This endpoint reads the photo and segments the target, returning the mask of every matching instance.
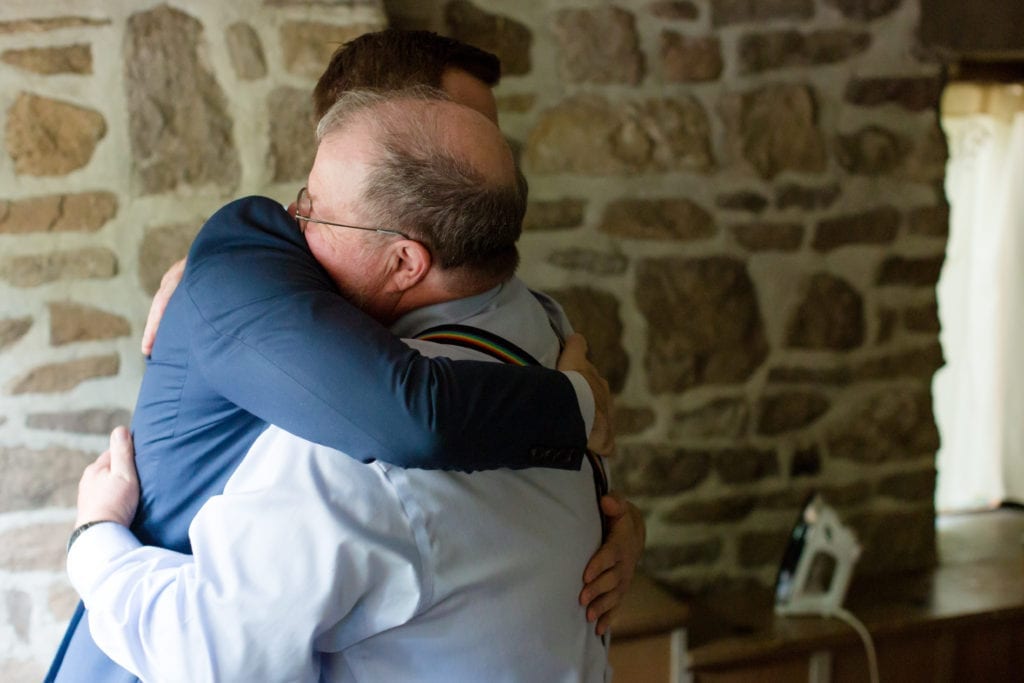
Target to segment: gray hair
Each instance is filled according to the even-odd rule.
[[[517,241],[521,232],[528,190],[525,178],[516,166],[515,182],[497,184],[489,180],[468,161],[447,149],[432,117],[425,117],[401,107],[401,101],[451,101],[445,92],[429,87],[419,86],[395,91],[354,90],[344,93],[320,121],[317,130],[318,141],[342,128],[359,115],[373,109],[372,124],[376,130],[379,155],[373,163],[363,191],[362,199],[377,225],[393,226],[426,245],[443,269],[467,268],[471,275],[491,279],[506,279],[512,276],[518,264]]]

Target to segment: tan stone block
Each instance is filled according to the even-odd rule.
[[[879,269],[879,273],[876,281],[878,285],[921,287],[933,287],[938,281],[944,260],[944,256],[916,258],[897,256],[892,256],[885,259]]]
[[[902,178],[917,182],[928,183],[940,183],[944,180],[948,153],[947,139],[939,126],[936,114],[930,126],[916,136],[910,143],[911,147],[903,165],[894,172],[895,177]]]
[[[529,27],[507,15],[489,13],[468,0],[452,0],[445,5],[444,20],[447,30],[445,34],[481,48],[496,55],[501,60],[502,76],[527,74],[531,69],[531,51],[533,36]]]
[[[537,100],[537,95],[532,93],[513,93],[511,94],[496,96],[496,102],[499,112],[524,113],[531,111],[535,105]]]
[[[887,463],[910,460],[934,453],[940,443],[932,411],[930,391],[913,388],[891,388],[876,392],[837,408],[830,415],[827,442],[829,456],[864,464]]]
[[[701,566],[711,565],[721,558],[724,545],[723,540],[718,537],[708,539],[692,541],[686,543],[669,545],[652,545],[645,550],[644,557],[644,566],[646,570],[653,572],[666,571],[683,567],[696,565]]]
[[[845,92],[845,100],[852,104],[862,106],[878,106],[888,104],[895,104],[911,111],[937,110],[944,85],[940,77],[911,77],[888,77],[853,79],[847,85]]]
[[[783,171],[820,172],[825,170],[827,158],[824,141],[817,119],[817,107],[813,90],[808,86],[795,84],[765,86],[743,94],[737,99],[729,96],[722,104],[734,138],[738,142],[742,156],[766,179],[771,179]]]
[[[148,295],[153,295],[159,287],[162,276],[173,263],[187,256],[192,242],[199,229],[197,224],[176,224],[152,228],[146,231],[140,248],[139,261],[139,273],[142,286]]]
[[[63,571],[65,564],[66,545],[71,529],[71,523],[42,523],[9,530],[0,534],[0,569],[19,572],[36,571]],[[76,483],[81,474],[80,469],[75,476]]]
[[[647,6],[648,11],[654,16],[659,18],[671,20],[693,20],[698,18],[699,14],[698,6],[688,0],[658,0],[651,3]]]
[[[108,435],[117,425],[128,425],[131,420],[131,412],[123,409],[112,408],[108,409],[96,408],[77,411],[73,411],[50,413],[31,413],[26,418],[26,424],[29,428],[51,430],[87,434]]]
[[[1,350],[15,343],[23,337],[31,327],[34,319],[26,317],[0,319],[0,350]]]
[[[821,187],[805,186],[793,184],[784,184],[777,189],[775,200],[777,208],[781,209],[798,208],[808,211],[823,209],[830,207],[842,193],[839,184],[826,185]]]
[[[847,351],[861,346],[866,339],[863,296],[845,280],[826,273],[814,273],[802,284],[802,299],[794,311],[787,325],[787,346],[794,348]]]
[[[61,195],[51,195],[3,202],[4,209],[0,219],[0,233],[7,234],[18,234],[47,231],[50,226],[54,225],[61,214]]]
[[[3,209],[0,213],[0,233],[17,234],[36,232],[93,232],[99,229],[117,214],[118,205],[116,196],[108,192],[89,192],[69,195],[50,195],[3,202]]]
[[[336,24],[314,21],[290,21],[283,24],[279,30],[285,68],[288,72],[311,79],[319,78],[334,52],[343,44],[365,33],[383,28],[373,24]]]
[[[929,464],[927,468],[919,471],[905,472],[887,476],[879,482],[878,489],[879,493],[903,501],[914,502],[918,501],[922,502],[933,500],[935,494],[936,478],[936,471],[929,458]]]
[[[94,232],[103,226],[117,214],[118,208],[118,199],[113,193],[99,191],[65,195],[63,197],[62,210],[60,218],[51,229],[55,231],[79,231]]]
[[[772,436],[801,429],[810,426],[829,410],[830,402],[826,397],[818,392],[804,391],[789,391],[763,396],[760,401],[757,434]]]
[[[8,112],[5,132],[8,152],[14,161],[15,171],[19,174],[39,176],[64,175],[86,165],[90,160],[99,141],[105,136],[107,128],[104,117],[97,111],[58,100],[21,92]]]
[[[907,348],[899,352],[886,354],[865,360],[859,363],[850,371],[852,378],[868,380],[903,378],[923,379],[929,382],[935,373],[944,363],[944,356],[941,346],[936,339],[935,343]]]
[[[58,346],[81,341],[116,338],[130,334],[131,329],[128,321],[123,317],[98,308],[72,302],[50,302],[48,306],[50,314],[50,340],[52,345]]]
[[[10,447],[0,447],[0,471],[4,472],[0,480],[0,512],[6,512],[51,507],[73,507],[76,502],[78,481],[85,466],[94,460],[96,454],[54,446],[41,449],[14,446]],[[71,530],[64,525],[64,533]]]
[[[79,16],[59,16],[57,17],[46,17],[22,19],[0,22],[0,35],[20,33],[37,33],[75,27],[90,27],[105,26],[111,24],[111,20]]]
[[[685,241],[704,239],[714,236],[716,232],[713,216],[697,203],[687,199],[659,199],[655,200],[624,199],[614,201],[607,206],[599,227],[601,231],[615,236],[639,239],[653,239]]]
[[[941,329],[941,325],[938,313],[937,302],[930,303],[908,308],[903,311],[903,322],[907,330],[914,332],[923,332],[935,334],[939,333]]]
[[[720,40],[715,36],[691,37],[669,31],[663,31],[661,35],[660,57],[665,81],[672,83],[691,82],[701,82],[717,80],[721,75],[723,68]]]
[[[948,237],[949,229],[949,209],[948,205],[928,207],[919,207],[911,210],[908,216],[908,228],[909,234],[930,237]]]
[[[676,440],[719,438],[734,440],[742,439],[746,436],[750,422],[750,408],[745,399],[739,398],[725,397],[713,400],[694,409],[679,412],[673,415],[668,434],[671,439]]]
[[[781,366],[783,367],[773,367],[769,372],[769,382],[783,384],[815,384],[839,386],[849,384],[854,378],[851,370],[843,366],[837,367],[815,368]]]
[[[222,191],[229,192],[238,184],[241,171],[233,136],[233,121],[229,115],[226,98],[206,59],[200,56],[205,44],[202,25],[197,19],[165,4],[130,16],[125,27],[124,61],[133,175],[136,189],[141,194],[161,193],[184,185],[194,187],[215,183]]]
[[[896,238],[901,221],[900,212],[893,206],[883,206],[858,213],[834,217],[820,221],[816,227],[813,246],[817,251],[826,252],[845,246],[863,244],[887,245],[892,243]]]
[[[619,313],[619,302],[615,295],[588,287],[573,287],[549,292],[563,307],[575,330],[587,338],[590,359],[608,382],[613,393],[622,391],[629,369],[629,358],[622,344],[623,325]]]
[[[776,477],[780,471],[780,466],[777,454],[771,451],[749,448],[724,449],[714,453],[713,468],[723,483],[732,485],[750,483]]]
[[[653,425],[656,417],[654,412],[650,408],[627,406],[615,403],[612,410],[613,415],[612,422],[616,435],[620,436],[640,434]]]
[[[648,259],[638,263],[636,293],[638,307],[647,322],[648,340],[645,357],[648,385],[653,393],[679,392],[703,384],[734,384],[746,381],[767,357],[768,349],[762,316],[753,284],[743,262],[726,257],[694,258],[665,257]]]
[[[871,33],[840,30],[827,30],[804,33],[792,30],[763,33],[752,33],[741,36],[738,47],[740,74],[753,74],[775,69],[790,68],[801,68],[844,61],[867,50],[871,43]]]
[[[541,114],[527,141],[524,157],[527,167],[534,173],[576,173],[590,175],[619,175],[624,173],[681,170],[708,171],[714,166],[710,143],[710,125],[705,111],[699,102],[689,97],[613,103],[602,97],[593,95],[579,95],[568,99]]]
[[[120,366],[119,356],[115,354],[92,356],[68,361],[46,364],[35,368],[13,382],[8,393],[15,395],[30,393],[58,393],[68,391],[90,379],[114,376],[118,374]]]
[[[261,42],[254,28],[249,24],[242,22],[236,22],[228,27],[225,31],[225,38],[232,64],[238,77],[243,80],[252,80],[263,78],[267,73],[267,66]]]
[[[618,7],[602,7],[591,9],[566,9],[558,11],[553,27],[561,48],[560,68],[563,78],[570,82],[610,83],[639,84],[644,74],[644,57],[639,45],[635,19],[632,13]]]
[[[705,500],[688,500],[672,507],[661,516],[664,521],[671,524],[704,524],[726,522],[734,522],[744,519],[753,511],[758,501],[754,496],[746,495],[728,495]]]
[[[844,168],[854,174],[871,175],[885,174],[899,167],[910,152],[910,143],[902,136],[878,126],[868,126],[849,135],[839,134],[836,138],[836,154],[838,163]]]
[[[740,190],[740,191],[718,195],[715,200],[716,206],[723,209],[748,212],[757,214],[762,212],[767,207],[769,203],[767,199],[757,192],[753,191]]]
[[[804,228],[801,223],[775,223],[763,221],[759,222],[738,224],[730,226],[730,231],[738,243],[745,248],[754,252],[777,251],[785,251],[789,252],[798,250],[803,242]]]
[[[618,455],[607,462],[611,467],[611,479],[625,496],[674,495],[695,488],[707,479],[711,472],[712,456],[708,451],[687,449],[665,444],[646,444],[627,444],[620,447]]]
[[[118,271],[117,256],[106,248],[84,248],[78,250],[53,252],[49,254],[12,257],[4,263],[0,275],[15,287],[32,287],[60,280],[83,279],[100,279],[113,277]]]
[[[610,253],[597,250],[577,248],[572,248],[554,251],[546,258],[547,262],[565,269],[575,271],[582,271],[597,276],[621,275],[626,271],[629,262],[627,257],[620,253]]]
[[[315,127],[313,107],[307,90],[288,87],[280,87],[271,92],[268,98],[270,125],[270,153],[273,170],[273,178],[275,182],[304,181],[312,164],[316,152]]]
[[[767,21],[782,19],[798,20],[803,19],[810,19],[814,13],[814,0],[712,0],[711,9],[712,25],[716,27],[741,23],[763,23]]]
[[[555,230],[578,227],[583,224],[586,201],[580,198],[564,198],[559,200],[541,201],[533,201],[529,202],[523,224],[523,231]]]
[[[839,9],[846,18],[865,21],[869,21],[886,15],[892,12],[901,4],[902,0],[825,0],[826,3]]]
[[[77,44],[68,46],[18,49],[7,50],[0,54],[0,60],[6,63],[25,70],[45,75],[62,74],[91,74],[93,70],[91,49],[89,44]]]

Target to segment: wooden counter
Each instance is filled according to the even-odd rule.
[[[1024,681],[1024,513],[1008,511],[997,512],[944,518],[939,524],[939,566],[927,573],[873,578],[855,583],[844,605],[868,627],[877,648],[881,680],[887,683],[933,681]],[[837,620],[808,617],[776,617],[767,606],[760,606],[762,624],[752,632],[717,638],[691,647],[688,653],[693,680],[700,682],[779,681],[808,680],[815,666],[815,681],[867,681],[867,662],[862,643],[850,626]],[[738,620],[748,623],[756,618],[746,614]]]
[[[883,683],[934,681],[1023,681],[1024,673],[1024,512],[1003,510],[986,513],[941,517],[938,530],[939,566],[927,573],[881,577],[855,582],[845,606],[869,627],[876,648]],[[637,578],[615,627],[611,656],[616,683],[647,683],[692,680],[702,683],[767,683],[815,680],[841,682],[868,681],[865,651],[855,632],[842,621],[809,617],[776,617],[764,593],[731,609],[732,622],[708,628],[700,604],[686,605],[646,578]],[[699,640],[693,637],[694,625],[697,633],[715,634]]]

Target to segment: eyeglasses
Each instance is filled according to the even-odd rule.
[[[335,227],[348,228],[398,236],[407,239],[413,239],[400,231],[382,228],[356,226],[328,221],[311,217],[312,209],[312,204],[307,187],[302,187],[298,193],[295,204],[295,213],[294,218],[299,225],[300,229],[305,229],[301,221],[311,222],[328,225]]]

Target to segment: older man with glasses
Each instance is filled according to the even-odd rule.
[[[69,551],[69,575],[89,607],[94,638],[114,660],[144,680],[478,681],[608,681],[606,639],[592,632],[576,599],[578,578],[602,539],[601,470],[596,458],[577,469],[526,469],[468,473],[396,468],[380,461],[364,465],[365,453],[334,451],[273,426],[261,433],[227,481],[224,491],[199,511],[190,531],[193,556],[141,545],[130,533],[134,468],[123,436],[85,475],[80,488],[79,521],[89,525]],[[295,216],[312,252],[341,291],[359,297],[365,309],[405,338],[428,338],[439,329],[473,332],[498,352],[412,341],[421,351],[459,358],[521,358],[539,366],[554,366],[568,324],[554,301],[531,292],[513,276],[526,196],[510,150],[495,125],[475,111],[421,90],[386,94],[345,94],[320,124],[320,146],[308,183],[296,202]],[[441,206],[436,196],[449,198],[455,207]]]

